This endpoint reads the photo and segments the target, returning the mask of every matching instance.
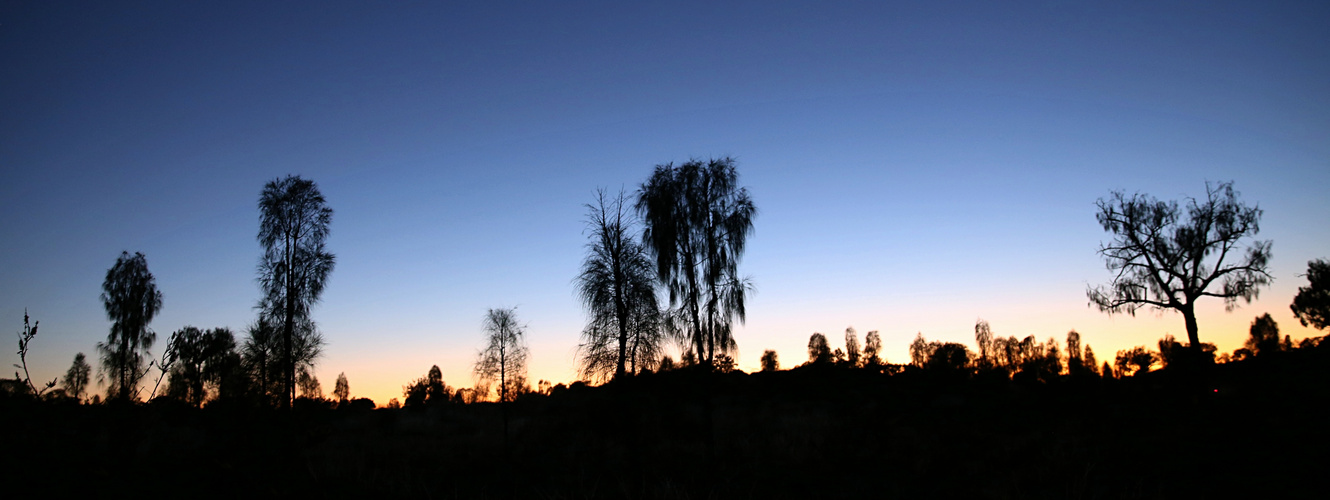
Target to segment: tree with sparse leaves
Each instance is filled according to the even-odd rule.
[[[514,308],[508,309],[489,309],[485,317],[483,329],[486,335],[486,347],[480,351],[474,370],[479,385],[487,386],[491,383],[497,382],[500,402],[510,401],[517,393],[525,379],[528,350],[525,344],[525,326],[518,322]]]
[[[581,271],[576,281],[578,294],[590,318],[582,333],[583,343],[579,346],[578,355],[582,377],[589,379],[604,379],[651,368],[663,350],[664,338],[663,317],[659,308],[656,291],[656,271],[645,249],[637,239],[633,229],[637,223],[621,192],[615,198],[608,198],[604,190],[598,190],[596,205],[585,205],[588,213],[586,223],[590,238]]]
[[[1257,297],[1260,288],[1270,283],[1268,264],[1271,254],[1271,241],[1254,241],[1244,246],[1243,242],[1258,235],[1262,209],[1241,202],[1230,181],[1216,185],[1207,184],[1205,200],[1190,199],[1184,209],[1176,202],[1165,202],[1143,194],[1128,195],[1115,190],[1109,200],[1099,199],[1097,219],[1103,228],[1114,235],[1114,240],[1100,247],[1099,252],[1114,277],[1109,284],[1086,289],[1090,304],[1107,313],[1133,313],[1140,307],[1176,310],[1183,315],[1192,354],[1202,355],[1194,304],[1203,297],[1215,297],[1223,300],[1230,311],[1241,300],[1250,301]]]
[[[258,270],[260,284],[264,294],[259,306],[262,313],[279,325],[282,350],[279,365],[286,393],[281,399],[283,406],[290,407],[296,396],[296,374],[303,368],[298,361],[301,344],[317,346],[322,343],[310,315],[310,309],[320,298],[335,263],[335,256],[328,252],[325,245],[333,212],[313,181],[287,175],[284,179],[269,181],[261,192],[259,204],[261,218],[258,239],[264,250]]]
[[[29,323],[29,317],[25,309],[24,322],[24,328],[19,334],[19,353],[22,365],[14,364],[15,368],[19,368],[23,370],[24,375],[22,377],[15,371],[15,379],[24,381],[34,396],[41,397],[44,392],[52,388],[57,383],[54,379],[39,390],[31,381],[26,361],[26,356],[29,350],[31,340],[36,336],[38,329],[38,322],[34,322],[30,328]]]

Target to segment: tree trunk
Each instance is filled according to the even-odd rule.
[[[1193,355],[1194,359],[1199,360],[1202,353],[1201,345],[1198,335],[1198,327],[1193,305],[1189,303],[1181,309],[1185,322],[1189,344],[1189,354]]]
[[[615,378],[619,378],[625,374],[625,364],[627,352],[627,308],[624,302],[621,298],[616,297],[616,310],[619,329],[618,334],[618,345],[619,349]],[[622,295],[622,282],[615,285],[619,295]]]

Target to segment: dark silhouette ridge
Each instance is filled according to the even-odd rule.
[[[811,365],[785,371],[716,373],[702,367],[625,376],[600,386],[554,386],[548,394],[526,393],[509,402],[511,440],[506,452],[498,441],[499,404],[444,404],[423,412],[345,407],[299,398],[291,412],[217,402],[201,409],[163,397],[139,406],[80,405],[0,397],[0,424],[29,430],[7,439],[25,455],[6,454],[2,462],[59,463],[70,478],[53,486],[56,494],[133,492],[142,485],[100,481],[99,477],[122,477],[150,462],[161,475],[155,486],[216,497],[249,494],[361,495],[456,497],[690,497],[960,496],[1136,498],[1144,492],[1158,498],[1226,497],[1233,495],[1301,496],[1318,490],[1318,462],[1289,460],[1275,468],[1255,466],[1272,456],[1314,456],[1330,439],[1310,428],[1329,396],[1317,389],[1330,381],[1326,348],[1313,346],[1215,366],[1215,392],[1204,398],[1178,398],[1189,391],[1185,376],[1167,367],[1120,380],[1064,376],[1055,380],[956,378],[935,369],[908,366],[894,374],[835,364]],[[1226,439],[1232,432],[1272,418],[1288,424],[1263,426],[1258,438]],[[71,451],[120,459],[58,462]],[[95,438],[110,428],[124,428],[124,436],[108,440]],[[208,481],[222,472],[245,481]],[[1190,430],[1168,423],[1194,419]],[[695,397],[708,387],[710,404]]]

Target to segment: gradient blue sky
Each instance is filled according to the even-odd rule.
[[[18,332],[24,307],[42,324],[30,361],[35,379],[61,375],[76,352],[93,353],[110,328],[98,296],[105,273],[122,250],[144,252],[166,300],[152,328],[162,337],[185,325],[242,329],[254,317],[259,192],[265,182],[290,173],[314,179],[335,211],[329,247],[339,261],[315,317],[329,342],[317,370],[326,390],[345,371],[353,393],[383,403],[436,363],[451,386],[468,386],[486,308],[514,306],[529,326],[532,380],[571,381],[583,314],[571,287],[586,243],[582,207],[599,187],[635,189],[656,164],[732,154],[760,212],[742,270],[756,280],[747,325],[737,331],[741,368],[753,369],[763,349],[776,349],[786,367],[802,361],[811,332],[828,333],[836,347],[846,326],[882,332],[889,361],[902,362],[913,335],[972,343],[974,320],[987,318],[998,335],[1058,337],[1075,328],[1104,360],[1119,349],[1186,332],[1173,313],[1110,317],[1086,306],[1085,287],[1110,278],[1095,250],[1107,236],[1095,221],[1095,200],[1118,188],[1173,199],[1203,195],[1206,181],[1233,180],[1243,199],[1265,209],[1260,238],[1273,240],[1272,287],[1230,314],[1217,302],[1201,308],[1201,337],[1227,351],[1239,347],[1254,316],[1269,312],[1294,339],[1317,333],[1299,326],[1287,308],[1310,259],[1330,256],[1330,4],[1269,2],[1070,5],[1061,2],[663,3],[618,2],[184,3],[27,2],[0,7],[0,234],[0,323]],[[18,356],[3,348],[5,366]]]

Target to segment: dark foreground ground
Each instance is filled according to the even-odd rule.
[[[940,498],[1326,498],[1328,367],[1321,352],[1217,366],[1202,381],[1165,371],[1130,380],[1061,380],[1051,384],[1026,384],[911,371],[892,376],[842,369],[809,369],[746,375],[680,371],[643,376],[597,388],[577,387],[512,403],[508,444],[505,449],[500,408],[494,404],[435,406],[424,411],[299,409],[293,412],[215,407],[199,410],[162,404],[122,408],[0,401],[0,421],[5,437],[0,469],[7,493],[29,491],[50,496],[129,494],[121,498],[368,496],[427,498],[677,498],[712,499],[861,497]]]

